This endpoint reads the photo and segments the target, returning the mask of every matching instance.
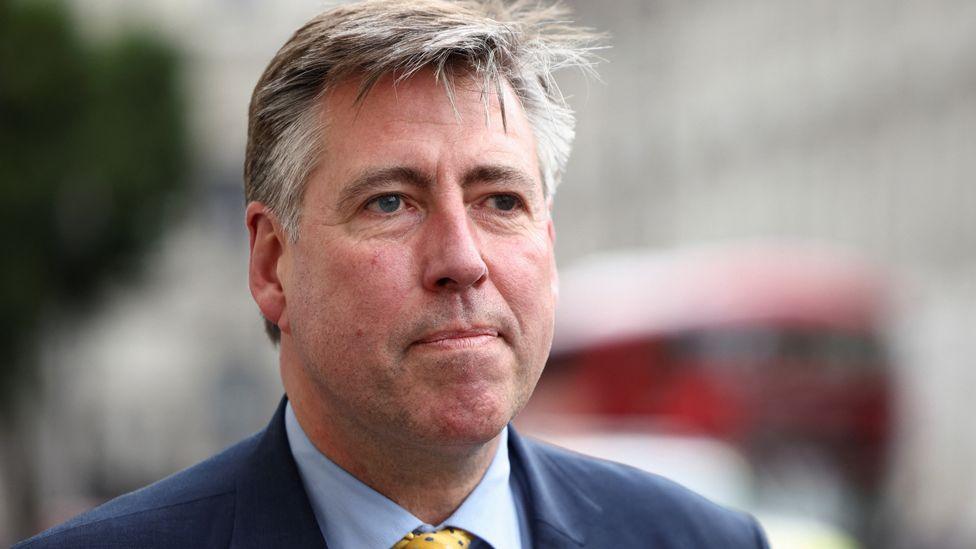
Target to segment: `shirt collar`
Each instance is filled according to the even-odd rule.
[[[313,445],[298,422],[289,402],[285,411],[285,423],[289,445],[320,529],[328,546],[338,549],[349,547],[390,547],[412,530],[432,531],[445,526],[453,526],[467,530],[497,548],[521,548],[520,524],[509,478],[510,470],[507,439],[508,427],[502,431],[496,454],[482,479],[458,509],[441,525],[427,525],[391,500],[363,483],[330,460]]]

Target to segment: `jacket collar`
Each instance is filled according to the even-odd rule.
[[[324,548],[325,544],[289,448],[284,419],[286,398],[283,398],[267,428],[262,433],[253,452],[238,477],[234,525],[231,547],[237,549],[272,547],[311,548]],[[539,445],[521,437],[510,425],[508,442],[513,474],[523,487],[532,531],[533,547],[539,549],[549,547],[584,546],[586,525],[598,520],[603,509],[577,487],[578,481],[567,474]]]
[[[271,422],[261,435],[255,448],[238,477],[234,529],[230,546],[235,549],[277,547],[302,548],[324,548],[325,544],[311,507],[289,447],[284,422],[285,399],[283,397]]]
[[[580,546],[586,545],[585,532],[590,530],[587,525],[597,521],[603,509],[578,487],[579,480],[566,473],[554,459],[538,444],[522,437],[510,426],[509,433],[509,447],[513,473],[524,488],[523,492],[528,500],[526,505],[532,530],[533,547],[538,549],[550,547],[567,547],[570,543]]]

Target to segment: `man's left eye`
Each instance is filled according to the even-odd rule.
[[[511,211],[519,207],[521,203],[520,199],[513,195],[505,194],[489,196],[489,204],[496,209],[503,211]]]

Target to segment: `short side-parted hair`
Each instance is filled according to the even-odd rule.
[[[568,23],[566,8],[519,0],[509,3],[498,0],[368,0],[337,7],[318,15],[296,31],[273,58],[256,85],[250,104],[244,179],[246,200],[262,202],[274,213],[291,240],[296,240],[306,180],[317,167],[325,141],[320,117],[323,94],[349,78],[362,78],[358,101],[386,74],[402,80],[429,67],[453,103],[453,77],[459,70],[481,81],[486,109],[491,91],[500,91],[502,81],[508,82],[521,104],[534,131],[545,196],[553,195],[567,163],[574,134],[574,115],[554,82],[553,71],[569,66],[591,71],[598,35]],[[273,323],[266,323],[270,337],[277,342],[281,334]],[[504,124],[506,106],[501,105]]]

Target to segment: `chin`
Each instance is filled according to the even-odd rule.
[[[487,443],[496,438],[513,416],[511,406],[490,406],[482,401],[478,405],[466,406],[462,408],[436,410],[427,425],[428,429],[433,426],[433,431],[427,431],[443,445],[478,445]]]

